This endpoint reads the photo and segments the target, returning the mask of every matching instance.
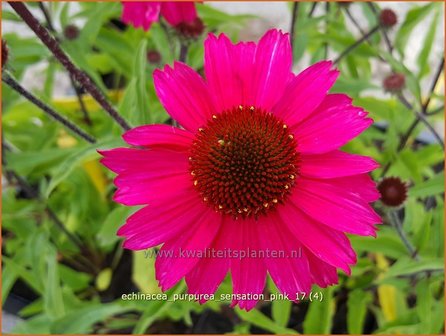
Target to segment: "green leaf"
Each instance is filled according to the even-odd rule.
[[[430,67],[428,63],[428,59],[433,46],[438,25],[439,15],[440,17],[440,11],[436,9],[434,17],[428,30],[423,40],[423,44],[422,48],[419,53],[417,59],[418,69],[419,67],[418,76],[419,80],[429,73]]]
[[[59,274],[57,266],[56,251],[52,248],[47,250],[46,260],[47,266],[47,278],[44,284],[45,289],[43,297],[44,299],[44,309],[47,315],[54,318],[58,318],[64,315],[65,311],[64,305],[62,297]]]
[[[155,258],[153,257],[151,258],[148,256],[152,256],[148,253],[148,249],[143,251],[134,251],[133,254],[132,280],[138,287],[142,293],[155,293],[159,292],[159,288],[156,280],[155,273]],[[155,254],[151,255],[155,256]]]
[[[235,311],[238,316],[244,321],[248,322],[267,331],[277,334],[297,334],[296,330],[285,328],[276,323],[258,310],[254,309],[248,312],[240,309],[236,307]]]
[[[116,145],[123,142],[119,139],[113,139],[111,140],[105,140],[95,144],[90,145],[77,149],[73,154],[69,156],[57,167],[55,169],[52,175],[52,178],[45,191],[44,195],[47,199],[54,189],[73,172],[73,170],[77,167],[82,163],[93,159],[98,156],[97,151],[99,149],[104,149],[112,147],[116,147]]]
[[[348,296],[347,307],[348,311],[347,318],[347,326],[349,334],[363,334],[364,327],[364,323],[367,311],[367,305],[372,302],[373,298],[370,292],[365,291],[362,289],[358,289],[350,292]]]
[[[102,224],[101,228],[96,237],[100,247],[108,247],[114,244],[121,239],[116,235],[116,233],[119,227],[125,223],[126,218],[130,216],[135,210],[133,208],[129,207],[120,206],[112,210]]]
[[[272,305],[272,318],[278,325],[282,327],[286,327],[288,323],[290,316],[292,306],[292,302],[286,299],[284,300],[272,300],[271,307]],[[271,279],[268,279],[268,286],[271,293],[275,294],[279,294],[278,290]]]
[[[388,230],[386,227],[381,227],[378,233],[376,238],[371,237],[351,236],[351,241],[352,245],[357,252],[366,252],[381,253],[392,258],[398,258],[407,255],[407,251],[405,247],[401,241],[392,230]]]
[[[133,68],[133,73],[136,80],[136,97],[137,99],[136,110],[132,112],[136,115],[131,120],[132,124],[140,125],[150,123],[151,121],[149,110],[149,105],[148,88],[147,67],[147,41],[143,40],[139,45],[135,56]]]
[[[127,307],[117,303],[103,303],[101,304],[93,304],[87,307],[71,311],[61,318],[54,321],[51,325],[51,333],[56,334],[87,334],[92,332],[92,325],[118,313],[123,313],[133,308],[131,307]]]
[[[150,302],[146,309],[142,315],[139,319],[133,331],[133,334],[144,334],[147,329],[155,321],[162,316],[172,305],[174,301],[170,300],[168,301],[156,301]],[[169,297],[172,295],[181,293],[185,290],[186,286],[184,282],[179,283],[175,288],[168,292]]]
[[[2,272],[2,306],[8,296],[11,289],[17,280],[19,275],[17,269],[10,265],[7,265],[3,267]]]
[[[418,6],[412,9],[407,13],[406,17],[396,35],[395,40],[395,46],[398,51],[403,58],[406,49],[408,40],[412,31],[434,7],[435,5],[434,3],[430,3],[423,6]]]
[[[409,196],[414,197],[424,197],[436,195],[444,192],[444,172],[441,172],[433,177],[421,183],[419,183],[409,189]]]
[[[330,334],[332,326],[332,318],[334,314],[335,310],[335,302],[333,298],[334,287],[329,287],[321,290],[323,297],[322,301],[316,301],[310,302],[308,311],[306,315],[303,323],[303,327],[304,333],[309,334]]]
[[[409,275],[425,271],[444,271],[444,261],[440,258],[425,258],[421,260],[416,260],[408,258],[400,258],[396,263],[389,268],[389,269],[380,280],[379,282],[389,278]]]

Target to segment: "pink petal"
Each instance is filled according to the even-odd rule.
[[[305,254],[309,262],[311,276],[314,283],[323,288],[328,286],[333,285],[338,283],[338,277],[336,268],[330,265],[317,257],[311,252],[309,250],[305,250]]]
[[[327,96],[322,103],[310,117],[292,128],[292,131],[296,137],[298,144],[298,151],[302,153],[325,153],[337,149],[360,134],[373,123],[373,119],[367,118],[367,113],[362,108],[356,107],[351,105],[347,96],[340,94],[332,94]]]
[[[316,220],[339,231],[361,235],[371,235],[375,236],[375,229],[374,224],[381,224],[381,219],[366,201],[365,201],[357,194],[331,184],[320,180],[311,180],[303,178],[299,178],[289,199],[299,208]]]
[[[123,138],[125,141],[131,145],[138,146],[158,146],[160,145],[165,148],[170,148],[180,150],[189,150],[190,147],[194,138],[193,134],[185,130],[173,126],[165,125],[145,125],[143,126],[136,127],[124,133]]]
[[[253,219],[241,221],[232,220],[230,224],[226,223],[224,225],[231,225],[232,239],[232,250],[236,251],[240,254],[245,253],[246,257],[235,257],[231,258],[231,274],[233,286],[233,294],[237,295],[244,294],[252,294],[254,295],[263,293],[266,279],[266,267],[262,258],[250,256],[250,251],[260,252],[261,248],[259,237],[262,233],[258,229],[258,223]],[[250,310],[256,305],[257,300],[233,300],[231,306],[238,304],[241,309]]]
[[[328,228],[322,224],[317,222],[289,203],[280,208],[279,215],[297,240],[298,240],[319,258],[333,266],[343,269],[346,273],[350,273],[349,264],[354,264],[356,261],[356,255],[352,248],[348,239],[344,233]]]
[[[254,42],[241,42],[234,46],[227,36],[221,33],[218,37],[210,33],[204,43],[205,52],[204,57],[204,66],[206,78],[209,88],[215,102],[215,108],[217,112],[222,112],[233,108],[240,105],[253,105],[255,101],[253,93],[253,71],[254,57],[256,46]]]
[[[322,102],[338,76],[339,72],[336,70],[331,70],[332,65],[331,61],[322,61],[311,66],[296,76],[287,86],[282,97],[271,111],[286,122],[289,126],[293,126],[308,117]]]
[[[292,57],[288,33],[284,34],[277,30],[269,30],[260,40],[257,46],[252,42],[233,44],[226,35],[221,34],[218,38],[210,33],[205,42],[205,73],[212,94],[215,98],[217,112],[221,112],[241,105],[246,106],[253,106],[269,111],[282,95],[286,85],[291,76],[291,67]]]
[[[165,18],[167,22],[173,26],[175,26],[183,22],[192,22],[197,18],[197,14],[194,2],[161,2],[161,15]]]
[[[173,70],[170,66],[166,65],[163,71],[157,69],[154,73],[154,83],[157,94],[166,111],[185,128],[193,133],[200,127],[206,124],[207,120],[215,113],[213,104],[210,97],[207,86],[202,78],[190,67],[180,62],[175,62]]]
[[[149,30],[151,24],[158,21],[159,14],[160,10],[160,2],[123,2],[122,21],[128,24],[132,24],[136,28],[142,27],[145,31]]]
[[[188,157],[186,153],[165,149],[158,148],[154,149],[117,148],[109,150],[97,150],[103,157],[100,162],[112,171],[116,173],[122,173],[128,171],[133,171],[137,172],[158,170],[161,171],[172,169],[177,172],[176,164],[180,167],[185,167],[185,165],[188,161]]]
[[[205,251],[210,245],[220,227],[222,218],[221,214],[214,211],[209,207],[204,208],[203,204],[203,210],[197,213],[200,215],[195,223],[190,223],[190,226],[179,236],[165,243],[157,256],[155,265],[156,271],[156,277],[163,291],[167,290],[173,286],[183,277],[190,272],[200,259],[199,253]]]
[[[173,189],[182,188],[186,188],[192,185],[192,181],[186,171],[178,171],[174,172],[172,168],[170,171],[146,172],[133,172],[119,175],[114,181],[118,189],[113,198],[114,201],[128,206],[141,205],[149,204],[165,194],[171,194]]]
[[[331,179],[326,181],[331,184],[349,191],[358,195],[367,202],[373,202],[379,199],[381,196],[377,189],[376,184],[371,177],[367,174],[358,175],[338,178]]]
[[[379,167],[378,163],[369,157],[351,154],[336,150],[322,154],[301,154],[300,172],[303,176],[326,179],[327,178],[331,178],[347,176],[365,173],[369,172]]]
[[[209,248],[215,253],[212,257],[206,258],[202,258],[190,272],[185,277],[188,288],[188,292],[192,294],[211,294],[215,293],[218,287],[224,279],[229,269],[231,261],[228,257],[224,255],[225,250],[232,244],[232,237],[231,224],[228,222],[233,220],[223,217],[219,232]],[[203,303],[207,300],[201,299],[198,303]],[[206,282],[202,280],[206,278]]]
[[[254,84],[254,106],[270,111],[282,96],[290,78],[292,62],[292,54],[289,35],[273,28],[267,32],[260,40],[256,50],[254,64],[254,75],[251,79]]]
[[[196,222],[203,212],[207,210],[199,200],[193,189],[178,191],[173,189],[170,195],[164,195],[149,205],[139,210],[128,218],[125,224],[119,229],[117,234],[126,238],[123,247],[128,249],[137,250],[145,249],[158,245],[176,237],[186,230],[189,230]]]
[[[300,253],[302,246],[298,240],[289,231],[282,219],[278,217],[277,212],[271,212],[268,216],[258,221],[259,230],[263,233],[260,236],[263,250],[275,251],[277,257],[273,257],[271,251],[271,258],[264,258],[268,272],[279,290],[283,293],[288,295],[291,300],[295,301],[296,297],[296,293],[303,292],[308,293],[311,287],[311,282],[308,261],[305,255]]]
[[[161,149],[146,150],[125,148],[118,148],[111,150],[103,151],[99,152],[105,157],[100,162],[111,170],[119,174],[114,181],[118,189],[114,197],[114,201],[127,205],[142,205],[147,204],[166,193],[170,193],[174,190],[192,186],[192,181],[189,172],[188,153],[172,151]]]

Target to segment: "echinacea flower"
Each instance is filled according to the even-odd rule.
[[[184,277],[190,294],[213,294],[227,274],[231,274],[234,298],[233,303],[249,311],[256,303],[255,296],[263,292],[268,272],[279,289],[293,300],[298,292],[308,292],[313,284],[325,287],[338,282],[337,267],[348,274],[357,258],[345,233],[367,236],[375,234],[375,225],[382,221],[369,204],[380,197],[368,173],[379,166],[372,158],[347,153],[338,149],[365,130],[372,122],[363,109],[352,105],[352,100],[344,94],[327,94],[339,74],[330,61],[316,63],[297,75],[291,73],[292,55],[288,34],[271,29],[257,42],[243,42],[233,45],[224,33],[217,37],[211,34],[205,40],[205,80],[189,66],[179,62],[153,73],[157,95],[167,111],[183,128],[161,125],[147,125],[134,128],[123,135],[125,141],[134,147],[101,151],[103,164],[117,174],[115,201],[129,206],[144,205],[118,230],[118,235],[125,237],[124,247],[133,250],[145,249],[163,244],[156,261],[156,276],[163,290],[169,289]],[[210,256],[197,253],[205,250],[217,251]]]
[[[123,2],[122,20],[126,23],[131,24],[136,28],[142,27],[146,31],[150,29],[151,24],[158,21],[161,14],[169,24],[173,26],[188,24],[193,24],[198,19],[194,2],[151,2],[142,1],[140,2]]]

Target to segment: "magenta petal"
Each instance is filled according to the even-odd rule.
[[[129,171],[142,172],[146,172],[150,175],[150,172],[155,170],[164,171],[178,171],[177,165],[182,168],[185,167],[188,161],[187,153],[170,150],[157,148],[148,150],[146,149],[124,148],[116,148],[109,150],[102,150],[98,151],[103,157],[100,161],[101,163],[115,173],[121,173]]]
[[[267,269],[271,277],[279,290],[283,293],[289,295],[290,300],[296,301],[296,293],[304,292],[308,293],[311,287],[311,277],[310,275],[308,261],[305,255],[300,253],[302,246],[300,243],[289,231],[286,224],[278,216],[276,212],[272,212],[267,218],[258,221],[259,229],[262,233],[261,238],[262,250],[275,251],[276,257],[265,258]],[[282,253],[284,257],[277,255],[277,253]]]
[[[300,211],[291,204],[287,204],[280,209],[279,214],[283,221],[298,240],[310,250],[314,254],[331,265],[342,269],[349,274],[349,264],[354,264],[356,261],[356,255],[352,248],[348,239],[344,233],[328,228],[322,224],[317,222]]]
[[[160,9],[160,2],[123,2],[122,21],[128,24],[132,24],[136,28],[142,28],[146,31],[150,29],[151,24],[158,21]]]
[[[204,81],[195,70],[184,64],[179,62],[175,62],[173,70],[170,66],[165,66],[164,71],[158,70],[154,70],[154,83],[157,94],[166,111],[185,128],[194,133],[200,127],[206,124],[207,120],[215,113],[213,104],[209,94],[208,89]]]
[[[220,214],[203,205],[203,210],[195,213],[200,215],[195,223],[191,223],[187,230],[184,230],[182,234],[175,238],[166,242],[158,253],[155,265],[156,271],[156,277],[163,291],[167,290],[173,286],[182,278],[191,271],[194,266],[198,263],[201,257],[198,253],[204,253],[211,243],[220,227],[222,218]]]
[[[175,26],[183,22],[192,22],[197,18],[197,14],[194,2],[161,2],[161,15],[165,18],[167,22],[173,26]]]
[[[333,285],[338,283],[338,277],[336,268],[330,265],[324,261],[320,259],[314,255],[309,250],[305,250],[305,255],[307,256],[309,263],[311,276],[314,283],[323,288],[328,286]]]
[[[204,66],[206,78],[209,88],[215,102],[215,108],[219,113],[233,108],[240,105],[254,105],[253,82],[253,71],[254,57],[256,45],[252,42],[233,44],[226,35],[221,34],[217,37],[210,33],[204,43]]]
[[[189,173],[188,154],[185,152],[179,152],[162,149],[145,150],[125,148],[119,148],[100,152],[104,156],[100,162],[113,171],[119,174],[114,181],[118,189],[114,197],[114,201],[127,205],[145,205],[162,196],[175,190],[188,187],[192,187],[192,181]]]
[[[331,70],[332,65],[331,61],[322,61],[311,66],[296,76],[287,86],[282,97],[273,108],[272,112],[285,121],[289,126],[293,126],[308,117],[322,102],[338,76],[339,72],[336,70]]]
[[[348,189],[344,189],[325,181],[300,178],[296,182],[293,192],[290,196],[290,201],[314,219],[322,223],[339,231],[361,235],[371,235],[375,236],[375,229],[374,224],[381,224],[381,219],[366,201],[363,200],[358,194],[350,192]]]
[[[164,148],[168,148],[188,150],[194,138],[193,134],[177,127],[166,125],[146,125],[142,126],[136,127],[124,133],[123,138],[125,141],[131,145],[138,146],[157,146],[161,145]]]
[[[259,237],[262,233],[259,231],[258,224],[255,220],[247,219],[243,223],[233,220],[225,222],[225,225],[231,225],[232,239],[232,250],[236,251],[240,254],[245,253],[247,257],[235,257],[231,258],[231,274],[233,286],[233,294],[237,295],[242,294],[261,294],[265,286],[267,270],[262,258],[251,256],[249,251],[260,251],[261,247]],[[241,309],[250,310],[256,305],[257,300],[233,300],[231,306],[238,304]]]
[[[352,176],[336,178],[327,180],[330,184],[342,188],[358,195],[367,202],[373,202],[379,199],[381,196],[377,189],[376,183],[373,180],[368,174],[361,174]]]
[[[378,163],[369,157],[351,154],[336,150],[322,154],[301,154],[300,172],[303,176],[326,179],[327,178],[331,178],[347,176],[365,173],[369,172],[379,167]]]
[[[190,178],[185,171],[174,171],[171,168],[170,171],[142,172],[138,173],[134,172],[122,174],[115,178],[115,184],[118,188],[113,198],[114,201],[129,206],[149,204],[158,198],[168,194],[172,193],[172,190],[190,187],[193,184]]]
[[[282,96],[290,78],[292,62],[292,54],[289,35],[273,28],[267,32],[260,40],[256,49],[254,65],[254,76],[250,79],[254,84],[254,91],[255,97],[254,106],[270,111]]]
[[[188,288],[188,292],[192,294],[214,294],[228,272],[231,262],[229,257],[223,255],[226,248],[232,244],[232,237],[231,224],[228,222],[233,220],[223,218],[219,231],[209,249],[215,254],[211,257],[202,258],[193,269],[187,274],[185,278]],[[204,303],[204,299],[198,301]],[[202,280],[206,278],[206,282]]]
[[[172,190],[170,194],[159,198],[151,204],[139,210],[128,218],[126,222],[118,231],[118,235],[126,238],[123,247],[128,249],[139,250],[156,246],[181,234],[184,230],[188,230],[196,221],[202,212],[208,210],[201,203],[193,191],[189,189],[180,191]]]
[[[296,137],[298,144],[298,151],[302,153],[325,153],[337,149],[360,134],[373,123],[373,119],[367,118],[367,113],[362,108],[356,107],[350,104],[350,100],[347,96],[340,94],[332,94],[327,96],[322,103],[310,117],[292,128],[292,130]]]

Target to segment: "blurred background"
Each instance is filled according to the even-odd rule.
[[[359,257],[350,278],[341,273],[339,285],[326,289],[313,288],[324,295],[322,302],[261,302],[250,312],[229,308],[229,302],[208,303],[122,300],[122,293],[159,293],[152,259],[145,257],[144,251],[133,252],[122,249],[116,230],[135,209],[115,204],[111,199],[114,189],[113,176],[98,163],[96,149],[121,146],[121,130],[84,89],[78,85],[8,4],[2,3],[2,68],[2,74],[14,78],[43,102],[98,140],[93,146],[72,134],[4,83],[2,87],[2,331],[17,333],[152,333],[249,333],[366,334],[371,333],[440,334],[444,327],[444,9],[441,3],[419,2],[336,3],[307,2],[220,2],[197,3],[198,14],[206,27],[201,35],[186,38],[163,22],[154,24],[148,32],[125,25],[120,19],[122,8],[120,3],[35,2],[26,4],[36,18],[49,29],[75,64],[85,72],[131,125],[171,122],[154,94],[152,71],[179,58],[181,45],[187,45],[186,63],[202,72],[203,40],[208,32],[224,32],[234,40],[256,40],[273,26],[289,32],[294,21],[294,71],[298,72],[321,59],[334,59],[342,74],[331,92],[343,92],[353,97],[356,105],[364,107],[375,121],[373,126],[345,147],[345,151],[372,156],[382,165],[372,176],[387,194],[385,179],[393,176],[404,185],[401,201],[396,206],[386,198],[373,204],[384,220],[376,238],[350,237]],[[229,277],[217,293],[232,293]],[[186,291],[182,282],[170,292]],[[266,292],[278,291],[270,282]]]

